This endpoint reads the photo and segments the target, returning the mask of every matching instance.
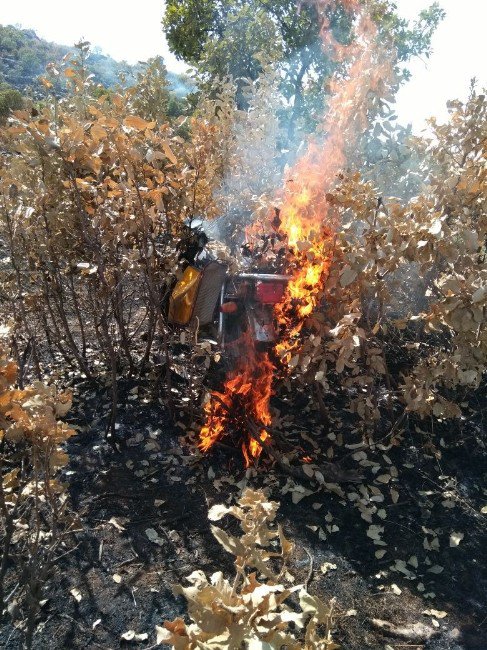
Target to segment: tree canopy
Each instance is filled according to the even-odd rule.
[[[326,92],[326,83],[337,66],[324,50],[320,32],[325,20],[335,40],[345,45],[353,39],[353,17],[340,6],[320,8],[319,3],[303,1],[297,9],[295,0],[168,0],[163,21],[170,49],[180,59],[197,68],[203,80],[209,81],[219,77],[231,76],[238,81],[239,90],[245,85],[244,79],[255,80],[262,71],[264,63],[272,63],[282,75],[281,91],[289,109],[284,113],[292,128],[298,119],[309,129],[315,125],[313,114],[317,106],[322,106]],[[444,14],[436,2],[420,13],[413,25],[398,16],[395,3],[388,0],[373,0],[371,14],[379,29],[379,39],[393,45],[397,53],[397,61],[401,66],[401,76],[408,76],[403,66],[411,57],[430,54],[431,36]],[[240,107],[245,106],[245,95],[240,91],[238,98]]]
[[[21,108],[23,104],[22,96],[21,93],[8,85],[4,83],[0,83],[0,125],[4,122],[12,110],[16,110]]]

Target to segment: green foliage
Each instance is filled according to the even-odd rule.
[[[44,97],[45,91],[41,88],[38,78],[51,63],[59,67],[65,57],[74,54],[74,48],[50,43],[40,38],[31,30],[24,30],[11,26],[0,26],[0,82],[4,81],[24,94],[32,94],[36,97]],[[139,75],[144,73],[144,64],[131,65],[124,61],[119,62],[95,49],[89,52],[86,62],[87,72],[93,75],[94,84],[100,84],[109,91],[120,85],[127,87],[135,84]],[[189,80],[174,73],[167,73],[170,88],[178,98],[188,94],[192,84]],[[54,85],[57,95],[66,93],[66,86],[62,76]],[[175,98],[173,104],[180,104]]]
[[[22,96],[20,92],[12,88],[6,84],[0,84],[0,124],[3,124],[12,110],[17,110],[23,107],[23,103]]]
[[[357,148],[358,157],[351,157],[357,168],[361,168],[364,179],[372,183],[377,189],[379,195],[384,196],[392,195],[405,201],[418,194],[422,191],[424,180],[424,174],[420,169],[421,157],[414,146],[411,125],[405,127],[397,123],[397,118],[392,109],[387,103],[383,102],[375,121],[359,140]]]
[[[242,91],[246,79],[255,80],[262,72],[264,63],[273,63],[284,72],[282,90],[284,96],[288,101],[301,89],[305,73],[313,71],[321,76],[330,74],[329,62],[322,54],[316,8],[307,5],[298,16],[295,0],[282,0],[272,3],[265,0],[253,0],[249,2],[236,2],[228,0],[222,3],[211,2],[195,3],[191,0],[182,2],[168,2],[164,22],[170,47],[177,56],[196,66],[205,80],[210,81],[218,77],[232,76],[238,83],[237,97],[240,108],[247,106]]]
[[[214,0],[185,0],[181,2],[166,2],[166,12],[164,20],[164,26],[166,30],[169,45],[178,58],[185,60],[189,64],[195,65],[200,61],[204,46],[211,34],[211,26],[218,16],[214,6]]]
[[[280,114],[292,134],[297,123],[308,131],[316,128],[315,112],[325,104],[326,85],[337,66],[324,51],[321,32],[324,24],[328,25],[327,30],[338,43],[347,44],[352,40],[352,17],[339,4],[320,9],[317,3],[302,3],[298,12],[295,0],[205,0],[201,2],[193,0],[168,0],[163,22],[170,48],[177,57],[196,67],[206,82],[231,75],[237,82],[239,92],[245,83],[245,78],[254,80],[261,74],[264,64],[272,63],[282,76],[281,90],[286,107]],[[397,15],[395,3],[388,0],[375,0],[372,4],[372,17],[378,27],[380,41],[397,50],[397,61],[403,63],[414,56],[430,54],[431,36],[444,14],[436,3],[422,12],[412,25]],[[237,96],[239,108],[247,108],[242,91]],[[407,77],[407,70],[402,70],[401,77]]]
[[[397,4],[388,0],[375,0],[371,5],[371,16],[378,26],[383,40],[392,44],[397,52],[397,58],[399,62],[406,62],[417,56],[424,56],[429,57],[431,53],[431,39],[434,32],[446,14],[437,1],[420,12],[417,19],[412,24],[397,15]],[[409,77],[408,71],[404,69],[405,77]]]
[[[40,38],[31,30],[24,30],[11,26],[0,26],[0,76],[13,87],[24,93],[29,87],[38,95],[38,78],[49,64],[53,62],[59,65],[64,57],[74,50],[69,47],[50,43]],[[124,62],[119,63],[110,57],[96,51],[90,53],[89,69],[96,81],[108,87],[116,85],[121,74],[124,73],[130,83],[135,82],[135,74],[133,67]]]
[[[32,30],[22,30],[12,26],[0,26],[0,78],[13,87],[23,92],[27,88],[36,84],[36,78],[43,72],[46,65],[52,60],[60,60],[68,52],[68,48],[64,48],[47,42],[37,37]]]

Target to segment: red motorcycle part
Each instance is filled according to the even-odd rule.
[[[235,313],[238,309],[238,304],[232,301],[228,301],[230,302],[223,303],[220,308],[220,312],[227,314]]]
[[[255,292],[256,300],[261,303],[266,304],[276,304],[281,302],[284,296],[285,288],[285,284],[281,282],[266,282],[260,281],[256,283]]]

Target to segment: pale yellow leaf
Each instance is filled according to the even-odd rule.
[[[177,158],[176,157],[169,144],[165,141],[162,144],[162,145],[164,152],[167,157],[173,164],[177,164],[178,162]]]
[[[149,129],[149,130],[154,128],[157,123],[153,121],[149,122],[140,117],[134,115],[130,115],[125,118],[123,124],[128,127],[140,131],[144,130]]]

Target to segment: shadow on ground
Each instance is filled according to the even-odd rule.
[[[151,647],[155,642],[154,627],[185,613],[185,602],[173,596],[171,586],[198,568],[209,574],[219,570],[233,574],[233,559],[213,540],[207,518],[208,508],[238,491],[220,480],[227,472],[228,457],[221,451],[194,466],[179,443],[181,428],[172,426],[159,400],[133,399],[134,386],[127,384],[122,391],[118,434],[129,442],[127,448],[116,454],[104,440],[103,427],[108,395],[93,393],[73,411],[81,432],[69,442],[70,466],[66,474],[74,510],[82,514],[83,531],[76,534],[75,547],[56,567],[46,591],[46,598],[35,637],[35,649],[135,647],[121,638],[129,630],[149,636],[136,647]],[[413,437],[404,439],[403,446],[390,452],[392,462],[401,467],[400,501],[385,506],[384,537],[387,542],[386,554],[380,560],[374,556],[378,548],[366,534],[367,527],[358,510],[334,493],[319,491],[296,504],[279,492],[288,479],[263,471],[251,480],[253,486],[274,484],[273,497],[281,501],[279,517],[288,536],[297,543],[292,570],[299,582],[310,576],[309,590],[325,599],[336,598],[336,640],[344,650],[374,650],[387,647],[432,650],[478,650],[487,648],[487,572],[484,555],[487,539],[479,506],[486,472],[485,451],[477,444],[480,422],[470,424],[476,436],[462,435],[463,445],[447,449],[440,460],[420,452]],[[417,642],[386,635],[372,621],[378,619],[408,627],[420,621],[432,635]],[[442,506],[444,480],[439,478],[435,485],[432,477],[453,476],[459,501],[452,510]],[[7,625],[0,634],[0,642],[12,650],[23,647],[20,633]],[[424,548],[425,530],[435,530],[442,542],[440,549],[433,552]],[[419,567],[408,566],[413,577],[390,569],[396,560],[406,560],[415,556]],[[451,549],[445,541],[452,530],[466,531],[462,545]],[[431,608],[448,612],[436,625],[422,612]],[[309,428],[322,436],[316,415],[311,414]],[[325,561],[337,566],[324,575],[320,569]],[[443,568],[439,574],[429,572],[431,561]],[[235,466],[235,482],[246,475]],[[73,588],[80,592],[79,603],[72,595]],[[325,541],[316,534],[320,527],[326,535]],[[357,488],[344,486],[345,495]]]

